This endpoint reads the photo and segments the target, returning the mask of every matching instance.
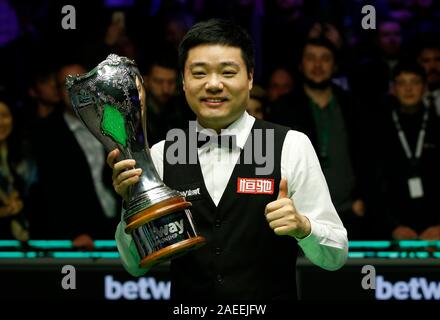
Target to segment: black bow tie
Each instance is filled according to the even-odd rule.
[[[205,146],[209,146],[210,144],[214,144],[221,148],[221,147],[225,147],[231,149],[231,150],[237,147],[236,135],[208,135],[201,133],[197,133],[197,148],[201,148]]]

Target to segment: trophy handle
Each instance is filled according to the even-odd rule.
[[[140,75],[136,74],[136,84],[139,94],[140,105],[141,111],[141,123],[143,134],[143,136],[145,140],[145,145],[148,149],[149,147],[147,136],[147,105],[146,100],[147,102],[146,92],[145,88],[143,84],[143,79]]]

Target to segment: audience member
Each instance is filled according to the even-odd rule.
[[[83,74],[87,71],[80,64],[65,64],[59,71],[57,75],[57,81],[61,96],[63,100],[64,108],[56,110],[48,117],[40,122],[34,141],[41,182],[45,199],[46,210],[42,210],[32,221],[32,237],[47,239],[72,239],[75,246],[93,248],[93,239],[110,238],[113,226],[113,222],[117,220],[117,202],[111,187],[111,174],[106,171],[104,150],[102,145],[89,131],[75,115],[65,85],[65,79],[67,75]]]
[[[418,54],[417,59],[420,64],[424,69],[426,73],[427,79],[427,89],[424,97],[425,101],[424,102],[436,111],[437,116],[440,116],[440,43],[427,43],[422,46]]]
[[[440,178],[440,131],[439,119],[434,116],[434,111],[423,103],[423,96],[426,86],[426,75],[423,68],[414,63],[404,63],[395,67],[392,91],[395,98],[388,105],[389,114],[385,121],[382,136],[383,147],[380,153],[384,159],[383,196],[384,222],[388,222],[389,232],[389,237],[399,240],[421,239],[426,240],[440,240],[440,206],[438,202],[438,182]]]
[[[292,93],[284,96],[271,108],[272,112],[270,120],[293,128],[307,134],[317,151],[322,169],[327,181],[334,204],[347,229],[350,240],[362,238],[362,230],[366,209],[362,185],[362,170],[360,154],[361,141],[356,116],[356,105],[352,97],[331,82],[336,66],[335,50],[330,40],[322,39],[309,39],[304,46],[300,68],[302,73],[304,83]]]
[[[294,80],[292,75],[287,69],[282,67],[278,67],[270,74],[268,86],[267,91],[267,98],[269,102],[275,102],[279,97],[292,91],[294,86]]]
[[[263,120],[265,116],[266,97],[266,93],[265,91],[261,86],[257,85],[253,85],[253,87],[250,92],[250,98],[247,106],[246,109],[249,114],[253,116],[257,119]]]
[[[168,131],[174,128],[183,128],[189,119],[193,117],[188,114],[191,112],[187,105],[177,93],[177,79],[178,75],[177,66],[177,56],[164,54],[160,57],[157,57],[152,61],[143,75],[144,83],[147,95],[147,137],[149,145],[151,146],[160,141],[165,139]]]
[[[14,125],[12,113],[9,105],[3,97],[0,101],[0,239],[15,239],[26,242],[29,238],[28,225],[25,213],[25,194],[23,177],[18,174],[17,169],[25,160],[19,156],[19,141],[15,141],[13,133]]]

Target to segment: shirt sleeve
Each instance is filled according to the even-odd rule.
[[[146,273],[149,269],[141,268],[139,267],[140,257],[137,251],[136,246],[131,235],[125,233],[125,229],[126,225],[122,218],[124,214],[125,209],[122,209],[121,220],[118,225],[116,230],[115,237],[117,248],[119,252],[123,267],[125,268],[127,272],[136,277],[140,276]],[[156,169],[161,179],[163,179],[163,157],[164,141],[161,141],[153,146],[150,150],[152,159]]]
[[[342,267],[345,263],[348,253],[348,245],[347,232],[340,219],[332,202],[327,184],[314,149],[310,141],[307,136],[299,132],[291,130],[287,134],[283,145],[281,161],[281,171],[282,177],[287,179],[289,196],[293,200],[296,210],[308,218],[311,225],[311,233],[306,237],[298,241],[299,245],[308,259],[317,266],[327,270],[336,270]]]

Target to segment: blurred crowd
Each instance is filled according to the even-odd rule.
[[[348,231],[350,240],[397,239],[440,239],[440,188],[435,187],[440,178],[440,2],[431,0],[334,0],[235,0],[152,0],[148,1],[114,0],[88,2],[70,1],[76,10],[76,30],[64,30],[61,25],[63,5],[47,1],[24,1],[0,0],[0,221],[0,238],[24,241],[31,239],[71,239],[76,247],[93,248],[93,239],[112,239],[116,225],[120,218],[121,202],[111,187],[111,171],[105,164],[105,150],[75,116],[65,86],[65,77],[70,74],[82,74],[94,67],[111,52],[136,60],[143,77],[147,95],[147,138],[150,146],[165,138],[168,129],[185,127],[194,117],[184,98],[177,63],[177,47],[184,34],[195,22],[212,17],[232,19],[245,27],[254,39],[256,51],[256,65],[248,112],[254,117],[285,125],[308,135],[315,148],[335,206]],[[376,8],[376,29],[362,30],[362,7],[368,3]]]

